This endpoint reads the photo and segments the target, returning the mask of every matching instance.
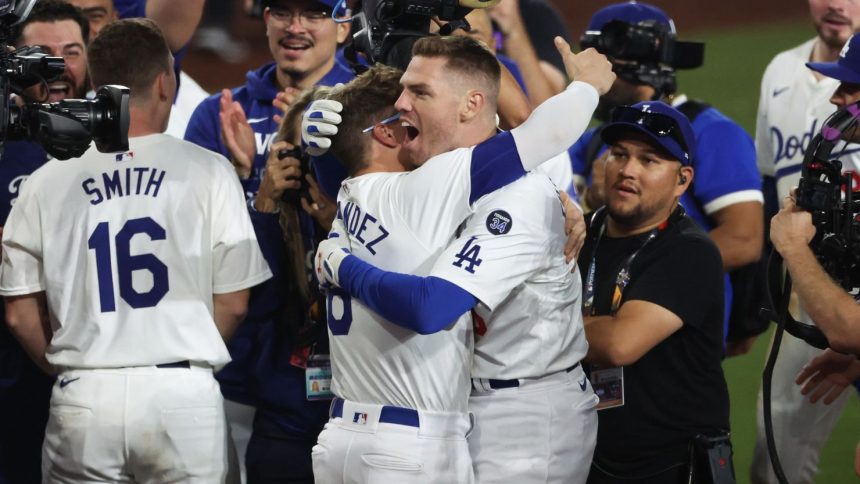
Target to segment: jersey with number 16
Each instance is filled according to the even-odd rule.
[[[253,232],[239,182],[227,160],[195,145],[161,134],[130,139],[130,152],[106,155],[92,148],[79,159],[46,163],[28,179],[10,215],[3,233],[3,258],[0,291],[3,295],[24,295],[46,290],[53,334],[46,358],[55,366],[78,368],[101,368],[142,366],[189,360],[221,367],[230,357],[213,321],[213,294],[234,292],[258,284],[271,276]]]

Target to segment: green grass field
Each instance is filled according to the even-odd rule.
[[[705,67],[682,73],[679,77],[680,90],[695,98],[706,100],[737,121],[752,135],[754,131],[760,79],[767,64],[776,53],[799,44],[815,34],[809,23],[796,23],[691,34],[682,33],[681,38],[706,41]],[[762,372],[770,341],[769,334],[759,338],[750,354],[727,360],[724,365],[731,396],[731,418],[736,472],[740,483],[749,483],[748,471],[755,437],[755,407]],[[860,408],[855,398],[849,403],[821,458],[817,483],[849,483],[859,481],[853,471],[854,448],[860,438]]]

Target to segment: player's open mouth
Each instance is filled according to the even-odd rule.
[[[420,133],[420,131],[407,121],[403,121],[400,125],[406,128],[406,133],[404,143],[408,143],[416,139]]]

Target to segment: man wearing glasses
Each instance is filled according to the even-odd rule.
[[[723,302],[721,257],[716,245],[685,212],[679,201],[693,181],[696,141],[691,123],[681,112],[657,100],[616,108],[610,121],[599,133],[609,147],[604,176],[605,206],[589,217],[587,238],[578,260],[583,280],[583,310],[591,381],[599,398],[597,445],[588,483],[636,482],[653,483],[683,482],[691,470],[691,447],[698,433],[713,439],[725,434],[729,426],[729,399],[721,366]]]
[[[191,116],[184,139],[223,155],[232,161],[247,197],[254,197],[258,191],[272,139],[278,130],[279,117],[299,92],[317,85],[330,85],[351,80],[355,75],[335,59],[337,45],[345,40],[349,30],[349,24],[336,24],[331,16],[337,0],[266,0],[263,17],[273,62],[247,73],[247,82],[242,86],[213,95],[202,102]],[[269,480],[273,473],[288,472],[294,477],[301,473],[300,466],[284,464],[285,449],[304,446],[304,434],[317,434],[325,413],[314,408],[319,402],[306,402],[303,393],[303,381],[297,392],[293,386],[256,388],[253,395],[251,385],[259,353],[283,351],[289,359],[290,348],[260,348],[258,335],[263,327],[258,318],[249,317],[227,344],[233,361],[216,375],[220,383],[239,459],[244,462],[253,420],[255,440],[267,436],[269,445],[250,447],[270,450],[249,456],[249,475],[256,474],[255,480]],[[265,413],[265,423],[254,419],[255,409],[260,403],[256,396],[266,392],[272,410]],[[270,370],[288,379],[292,368],[261,361]],[[258,308],[267,303],[255,292],[249,304],[249,315],[256,316]],[[266,340],[263,344],[274,346],[274,342]],[[272,447],[275,439],[282,446]]]
[[[208,98],[195,110],[185,135],[185,139],[222,154],[231,160],[249,197],[257,192],[271,141],[278,128],[279,117],[285,111],[293,97],[303,90],[318,85],[332,85],[350,80],[355,76],[350,69],[336,60],[337,45],[345,40],[349,30],[349,24],[336,24],[331,16],[337,0],[268,0],[263,14],[269,46],[274,61],[248,73],[246,85],[230,90],[226,89]]]

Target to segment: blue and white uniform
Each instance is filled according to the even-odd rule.
[[[426,311],[405,323],[381,316],[398,314],[374,304],[397,295],[387,290],[355,300],[348,284],[331,292],[329,303],[334,392],[346,402],[334,406],[333,420],[327,424],[314,451],[315,476],[323,482],[342,482],[345,475],[347,482],[365,482],[383,467],[388,482],[469,482],[473,479],[465,437],[469,427],[467,398],[470,393],[472,330],[466,311],[476,304],[474,296],[454,287],[456,300],[446,300],[436,313]],[[475,146],[435,156],[411,173],[369,173],[345,181],[338,199],[338,214],[353,254],[384,271],[428,276],[435,264],[451,264],[452,257],[465,272],[481,265],[481,250],[470,237],[450,245],[457,228],[471,213],[474,220],[493,210],[493,194],[485,202],[481,197],[510,183],[551,157],[584,130],[597,102],[596,91],[584,83],[573,83],[566,92],[540,106],[522,126]],[[546,278],[569,282],[567,287],[553,288],[546,297],[555,300],[571,318],[581,318],[574,307],[576,279],[563,262],[550,269],[548,250],[558,249],[554,263],[563,257],[563,216],[553,184],[543,175],[531,175],[507,188],[519,186],[526,192],[511,196],[509,209],[520,221],[508,226],[501,217],[491,230],[517,230],[510,237],[529,242],[528,267],[547,268]],[[522,367],[510,371],[537,380],[551,372],[563,380],[587,350],[581,324],[562,329],[551,336],[537,335],[522,341],[524,350],[545,343],[560,347],[545,359],[508,353]],[[530,214],[524,202],[535,196],[531,204],[556,206],[555,244],[531,243],[533,237],[547,238],[542,210]],[[480,292],[496,305],[531,272],[523,265],[522,271],[513,271],[495,293]],[[557,112],[569,113],[569,126],[558,126]],[[512,324],[512,330],[520,338],[524,326]],[[566,325],[554,317],[546,328]],[[513,323],[524,314],[518,310],[510,312]],[[494,241],[487,240],[487,250],[495,253]],[[540,138],[550,128],[556,135]],[[437,436],[443,440],[427,440],[424,436]],[[367,286],[365,290],[374,291],[382,286]],[[390,468],[395,461],[399,471]]]
[[[769,64],[762,79],[756,129],[756,145],[759,167],[764,177],[775,177],[777,196],[780,201],[798,184],[804,154],[814,136],[819,133],[824,122],[837,108],[828,101],[839,85],[839,80],[825,77],[818,78],[804,63],[810,61],[816,37],[778,55]],[[787,333],[783,338],[779,357],[774,370],[772,392],[772,418],[777,448],[788,482],[814,483],[819,456],[852,393],[846,392],[830,405],[812,404],[800,392],[800,387],[794,384],[794,379],[804,365],[822,352]],[[776,483],[766,446],[760,392],[757,419],[758,429],[751,474],[760,483]],[[860,168],[860,144],[839,144],[833,151],[843,163],[844,170],[854,170],[855,185],[858,181],[856,174]],[[815,324],[803,310],[796,312],[797,320],[810,324]]]
[[[212,372],[230,359],[214,321],[214,295],[246,290],[271,276],[259,249],[233,169],[224,158],[163,133],[129,139],[130,151],[119,154],[87,151],[82,158],[48,163],[30,176],[11,211],[3,236],[0,295],[13,296],[45,292],[52,333],[46,358],[59,372],[59,382],[54,386],[42,460],[45,483],[64,479],[121,483],[130,473],[137,481],[196,480],[219,483],[226,471],[226,437],[223,402]]]

